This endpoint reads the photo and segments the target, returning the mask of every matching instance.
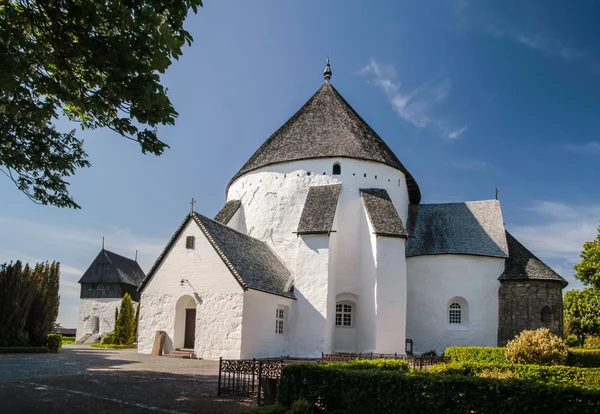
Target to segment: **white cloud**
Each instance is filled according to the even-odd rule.
[[[580,283],[573,278],[573,265],[579,261],[579,255],[583,247],[584,242],[593,240],[597,234],[597,228],[600,221],[600,206],[596,205],[581,206],[555,202],[539,202],[524,210],[535,217],[534,224],[521,225],[509,229],[525,246],[541,258],[545,260],[558,272],[569,281],[572,287],[581,287]]]
[[[571,61],[577,60],[585,57],[585,53],[567,46],[561,41],[552,37],[545,33],[541,32],[536,34],[531,34],[519,33],[511,35],[514,40],[534,50],[561,57],[566,60]]]
[[[582,144],[568,144],[564,145],[564,149],[565,149],[571,152],[589,155],[600,155],[600,142],[593,141],[588,143]]]
[[[463,127],[453,131],[448,134],[448,138],[452,139],[456,139],[460,137],[460,135],[467,130],[467,126],[463,126]]]
[[[434,115],[434,109],[447,100],[451,90],[451,81],[447,78],[437,81],[431,81],[417,88],[407,91],[403,91],[400,84],[397,80],[395,68],[391,65],[382,64],[372,59],[368,63],[360,72],[364,76],[369,77],[369,81],[373,83],[383,91],[396,113],[405,120],[420,128],[432,128],[439,134],[447,138],[453,139],[457,138],[467,129],[466,125],[460,128],[451,127],[444,121]]]

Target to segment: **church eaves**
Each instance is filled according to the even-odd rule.
[[[329,234],[332,230],[340,192],[341,184],[336,184],[332,185],[310,186],[308,192],[301,216],[298,226],[297,234],[301,235],[318,234]]]
[[[405,174],[410,204],[419,204],[421,197],[420,190],[415,180],[387,145],[378,135],[356,112],[330,83],[326,82],[319,89],[287,122],[268,138],[231,180],[228,187],[241,176],[256,169],[275,164],[306,159],[330,158],[337,157],[358,159],[382,163],[399,170]]]
[[[360,189],[361,197],[369,219],[373,228],[373,233],[379,236],[402,238],[407,238],[408,234],[402,221],[389,195],[385,189],[369,188],[371,189]]]
[[[229,200],[225,205],[214,218],[214,220],[222,224],[227,225],[241,206],[241,200]]]

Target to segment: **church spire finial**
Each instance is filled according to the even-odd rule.
[[[326,83],[327,81],[328,83],[332,76],[331,66],[330,68],[329,56],[326,61],[326,65],[323,73]]]

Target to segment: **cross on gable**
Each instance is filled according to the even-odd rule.
[[[196,203],[196,199],[195,201],[193,197],[189,203],[191,207],[191,211],[189,212],[193,213],[194,211],[194,204]]]

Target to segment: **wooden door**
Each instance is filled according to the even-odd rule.
[[[196,309],[186,309],[185,331],[184,348],[189,349],[194,349],[195,336],[196,314]]]

